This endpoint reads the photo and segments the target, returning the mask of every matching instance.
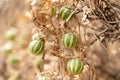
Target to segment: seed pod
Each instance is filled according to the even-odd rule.
[[[67,6],[64,6],[60,9],[59,14],[60,18],[63,20],[68,21],[72,18],[73,14],[72,15],[73,9]]]
[[[62,37],[62,44],[67,48],[71,48],[75,47],[78,41],[77,37],[75,37],[77,36],[71,33],[66,33],[68,34],[64,34]]]
[[[83,62],[78,59],[70,59],[72,60],[68,61],[67,66],[67,71],[72,74],[80,74],[83,70],[84,67]]]
[[[56,8],[54,7],[52,7],[51,12],[51,17],[54,17],[56,14]]]
[[[33,33],[32,40],[39,40],[41,35],[39,33],[35,33],[34,35]]]
[[[41,40],[34,40],[32,41],[31,41],[28,47],[30,51],[31,52],[35,55],[38,55],[43,52],[44,48],[44,42]]]
[[[48,77],[43,77],[39,80],[52,80]]]

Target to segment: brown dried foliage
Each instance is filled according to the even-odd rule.
[[[33,0],[32,5],[32,9],[33,21],[36,27],[34,29],[33,33],[38,32],[43,35],[42,38],[43,39],[45,40],[46,46],[45,52],[43,56],[43,60],[45,56],[45,54],[50,53],[50,54],[55,56],[58,57],[58,71],[55,72],[57,73],[51,72],[47,72],[43,70],[44,71],[39,74],[42,74],[50,76],[54,79],[60,80],[76,80],[80,79],[85,80],[96,80],[95,75],[94,66],[92,63],[92,61],[87,58],[89,53],[89,47],[94,43],[97,41],[99,41],[108,52],[111,52],[107,50],[107,43],[109,42],[113,42],[119,39],[120,37],[120,6],[113,1],[109,0],[56,0],[56,2],[52,2],[51,0]],[[81,59],[84,63],[85,67],[83,73],[78,76],[71,75],[66,72],[66,62],[72,58],[77,58]],[[68,33],[66,32],[71,32],[77,35],[79,39],[79,43],[76,48],[70,49],[66,49],[61,45],[60,41],[63,34]],[[75,14],[73,19],[67,22],[61,20],[58,13],[59,9],[64,5],[71,6],[74,10]],[[51,8],[55,6],[57,9],[57,14],[55,17],[51,17],[50,12]],[[90,41],[87,37],[92,35],[92,37],[95,37],[91,40]],[[96,21],[100,23],[99,25],[95,25],[95,23]],[[87,69],[85,71],[85,69],[87,65]],[[60,79],[58,77],[59,74]]]

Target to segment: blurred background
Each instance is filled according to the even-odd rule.
[[[31,16],[29,13],[31,8],[30,4],[30,0],[0,0],[0,80],[35,80],[36,69],[35,64],[33,69],[33,67],[34,61],[32,61],[34,57],[30,57],[32,56],[28,54],[27,48],[28,44],[31,39],[31,36],[33,25],[30,19],[30,15]]]
[[[30,11],[31,11],[31,1],[33,0],[0,0],[0,80],[37,80],[35,77],[41,68],[40,69],[41,60],[41,56],[33,56],[28,50],[28,45],[31,40],[32,32],[32,28],[33,30],[34,25],[32,22]],[[57,59],[53,57],[45,60],[46,64],[46,68],[50,67],[48,65],[49,63],[52,67],[49,60],[54,60],[52,58]]]
[[[39,60],[38,60],[40,56],[37,58],[36,58],[30,54],[29,53],[27,49],[28,45],[29,41],[30,43],[32,33],[32,29],[34,26],[33,22],[32,24],[31,16],[30,12],[31,8],[30,4],[32,0],[0,0],[0,80],[38,80],[36,79],[35,78],[35,74],[39,71],[38,66],[39,68]],[[97,44],[97,43],[91,47],[91,51],[89,55],[89,58],[94,61],[97,76],[98,80],[120,80],[120,62],[119,64],[120,58],[120,42],[119,40],[115,42],[113,43],[115,44],[108,44],[110,45],[109,50],[113,53],[115,53],[111,55],[107,54],[107,52],[102,46]],[[115,0],[118,2],[120,2],[120,0]]]

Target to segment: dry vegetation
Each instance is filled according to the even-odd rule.
[[[120,0],[23,0],[25,1],[17,0],[1,0],[0,3],[0,40],[0,49],[1,47],[0,54],[0,80],[40,80],[41,77],[45,76],[49,76],[53,80],[120,80],[120,40]],[[28,49],[28,45],[31,40],[31,36],[35,33],[42,34],[41,39],[45,41],[45,49],[42,55],[35,56],[30,53]],[[73,75],[68,73],[66,67],[67,61],[73,58],[78,58],[83,61],[84,65],[84,69],[81,74],[77,75]],[[71,49],[65,48],[61,43],[61,38],[64,34],[70,32],[71,32],[77,35],[78,39],[78,43],[76,47]],[[69,6],[73,8],[73,13],[74,15],[72,19],[68,21],[63,21],[59,15],[59,11],[62,6]],[[15,39],[12,41],[6,40],[4,35],[6,31],[10,30],[14,28],[15,34]],[[8,54],[4,52],[4,44],[12,42],[13,46],[12,52]],[[18,61],[15,65],[11,61],[12,56],[18,56]],[[51,10],[52,6],[56,8],[56,15],[53,17],[51,17]],[[42,59],[44,63],[43,63],[42,67],[39,66],[38,61],[40,59]]]

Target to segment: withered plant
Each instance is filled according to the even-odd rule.
[[[58,69],[53,72],[44,70],[44,65],[43,67],[40,71],[40,75],[38,76],[49,76],[54,80],[96,80],[95,71],[93,63],[90,59],[87,58],[89,53],[89,47],[95,43],[97,41],[99,41],[101,45],[105,48],[105,50],[111,53],[107,48],[108,41],[109,42],[113,42],[119,39],[120,39],[120,6],[112,0],[34,0],[31,2],[32,8],[32,10],[31,10],[33,17],[33,22],[35,25],[35,27],[33,29],[33,33],[40,33],[42,37],[40,38],[45,41],[45,50],[42,56],[43,62],[47,53],[48,54],[58,57],[58,62],[56,62],[56,65],[58,65]],[[81,74],[77,75],[73,75],[68,73],[66,69],[66,65],[68,60],[72,59],[73,58],[77,58],[83,61],[84,65],[84,69]],[[65,48],[61,43],[61,39],[64,34],[66,34],[67,33],[73,33],[77,35],[78,39],[78,43],[76,47],[71,49]],[[71,13],[73,14],[72,19],[68,20],[69,21],[64,21],[60,18],[59,11],[62,6],[70,6],[74,11]],[[56,13],[55,16],[51,16],[51,9],[54,8],[56,9]],[[90,36],[91,36],[91,38],[87,38]],[[95,22],[97,22],[96,26],[95,23]]]

